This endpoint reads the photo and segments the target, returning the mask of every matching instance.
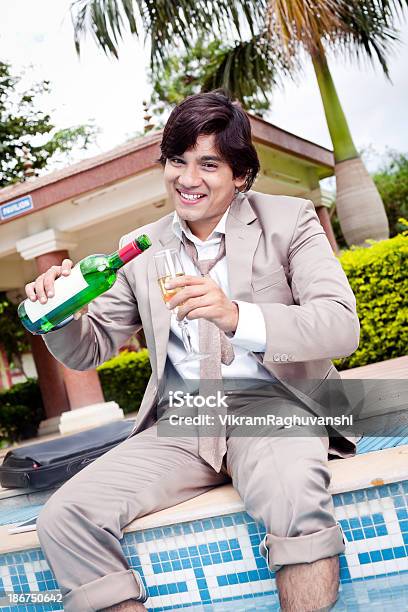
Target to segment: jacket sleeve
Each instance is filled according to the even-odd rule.
[[[334,254],[311,200],[304,200],[300,208],[293,235],[288,249],[288,261],[289,279],[295,304],[291,305],[276,303],[260,303],[266,326],[266,349],[263,361],[276,362],[275,354],[287,354],[291,362],[338,358],[350,355],[357,349],[359,344],[360,326],[356,310],[356,300],[347,278],[338,259]]]
[[[83,370],[94,369],[116,354],[120,348],[133,333],[142,327],[135,296],[122,269],[117,273],[117,279],[112,287],[89,304],[88,312],[59,330],[45,334],[43,338],[48,349],[56,359],[68,367],[75,370]]]

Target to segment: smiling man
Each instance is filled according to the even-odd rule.
[[[355,439],[321,429],[313,436],[302,429],[290,437],[274,429],[259,429],[253,434],[240,435],[224,416],[219,420],[225,427],[215,435],[185,435],[177,428],[169,435],[171,412],[169,396],[186,381],[192,383],[197,398],[203,384],[209,381],[212,394],[224,387],[233,415],[282,414],[286,409],[302,416],[319,406],[321,382],[340,378],[330,359],[351,354],[359,344],[359,327],[355,299],[338,259],[334,256],[311,201],[251,191],[260,164],[253,144],[249,120],[243,109],[220,90],[188,97],[172,111],[163,132],[160,161],[169,198],[174,204],[174,212],[121,238],[121,245],[145,231],[154,243],[148,252],[120,270],[115,286],[91,303],[87,313],[43,338],[52,354],[69,368],[81,370],[94,368],[111,357],[133,332],[143,327],[153,371],[130,437],[74,476],[49,498],[36,523],[41,546],[60,587],[66,612],[105,610],[143,610],[148,593],[139,573],[129,569],[120,544],[124,527],[137,517],[172,506],[231,480],[250,514],[267,529],[259,549],[276,578],[282,610],[293,612],[329,609],[337,598],[339,577],[339,555],[345,548],[341,530],[335,519],[329,484],[328,455],[343,457],[355,454]],[[153,255],[162,249],[177,248],[186,274],[169,285],[181,288],[166,307],[158,286]],[[29,298],[46,300],[57,276],[69,273],[73,262],[65,260],[25,287]],[[186,316],[194,348],[209,356],[199,361],[179,363],[185,352],[176,318],[170,314],[177,307],[178,320]],[[231,381],[248,383],[243,392],[227,387]],[[225,415],[225,406],[219,401],[219,415]],[[159,434],[163,423],[167,434]]]

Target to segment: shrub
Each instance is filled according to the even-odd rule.
[[[40,389],[38,383],[34,378],[27,381],[15,385],[10,389],[0,393],[0,439],[12,442],[36,436],[39,424],[45,417],[44,409]]]
[[[334,364],[343,370],[406,355],[408,347],[408,308],[407,304],[408,286],[408,229],[393,238],[377,242],[371,240],[369,247],[354,247],[342,253],[340,261],[356,297],[358,315],[361,329],[359,347],[352,355],[341,360],[333,360]],[[408,228],[408,221],[401,219],[399,221]]]
[[[106,401],[116,401],[125,413],[136,411],[139,407],[143,397],[151,372],[150,363],[147,348],[137,352],[123,351],[117,356],[106,362],[97,368],[104,395]]]

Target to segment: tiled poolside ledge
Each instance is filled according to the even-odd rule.
[[[150,593],[147,608],[155,611],[236,599],[253,599],[276,591],[274,578],[257,549],[265,531],[245,511],[241,500],[231,485],[224,485],[174,507],[133,521],[125,529],[122,546],[130,566],[141,573]],[[408,571],[408,445],[356,456],[346,460],[330,461],[336,518],[342,526],[346,541],[346,553],[340,557],[342,583]],[[44,558],[35,532],[9,535],[5,526],[0,528],[0,577],[4,591],[59,589]],[[45,607],[38,604],[30,610],[61,609],[56,605]],[[18,607],[19,612],[26,608]]]

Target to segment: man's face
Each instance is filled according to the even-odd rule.
[[[245,178],[233,179],[232,170],[226,161],[221,160],[214,146],[215,139],[214,135],[200,135],[194,148],[187,150],[180,156],[167,159],[164,171],[164,178],[167,191],[173,202],[178,215],[187,222],[192,232],[203,240],[208,237],[230,204],[235,194],[235,187],[240,187],[245,183]]]

